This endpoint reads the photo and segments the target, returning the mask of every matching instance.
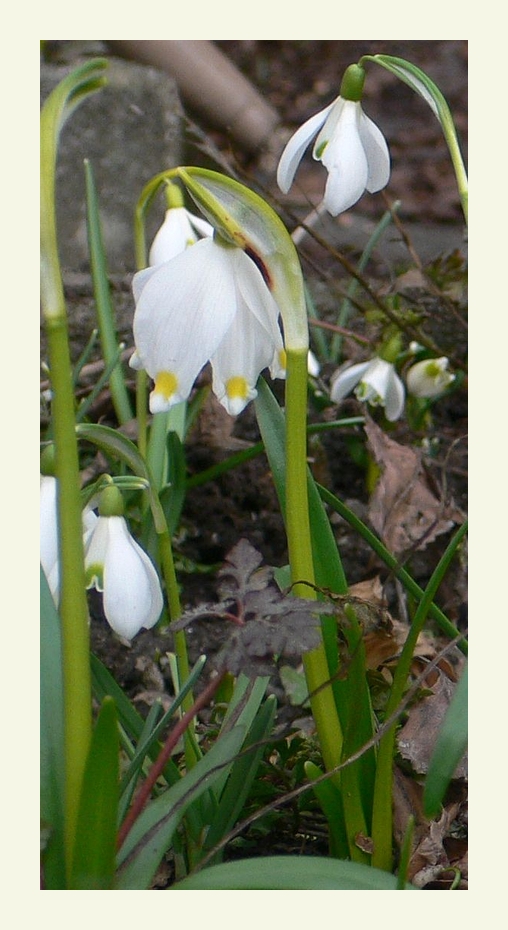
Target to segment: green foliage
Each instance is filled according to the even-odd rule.
[[[300,857],[279,856],[257,858],[228,863],[203,870],[176,884],[171,890],[312,890],[397,890],[397,880],[393,875],[358,863],[335,861],[331,859],[305,856]],[[407,883],[403,890],[419,890]]]

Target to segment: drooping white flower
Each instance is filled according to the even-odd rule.
[[[406,380],[408,389],[411,394],[417,397],[424,398],[432,398],[442,393],[454,381],[456,376],[448,371],[449,360],[445,357],[431,359],[426,359],[416,363],[409,369],[406,375]]]
[[[136,306],[133,328],[136,351],[130,362],[132,367],[143,367],[155,382],[150,398],[150,411],[155,413],[167,410],[174,404],[187,399],[197,376],[208,361],[212,362],[213,388],[224,407],[235,416],[256,394],[255,384],[262,370],[268,366],[273,377],[284,377],[284,353],[279,321],[279,310],[257,266],[242,250],[212,238],[205,238],[167,262],[138,272],[133,278],[133,290]]]
[[[149,629],[155,625],[161,614],[163,601],[159,578],[151,560],[130,534],[124,516],[99,516],[86,546],[85,563],[87,586],[103,592],[103,604],[105,616],[113,630],[127,639],[131,639],[143,627]]]
[[[337,403],[344,399],[354,388],[357,399],[366,402],[374,406],[384,406],[386,417],[389,421],[395,421],[401,416],[404,406],[405,393],[404,386],[391,363],[377,357],[365,362],[352,365],[338,372],[334,378],[332,375],[331,399]]]
[[[313,159],[321,161],[328,171],[324,200],[325,207],[331,215],[335,216],[346,210],[359,200],[365,190],[371,193],[381,190],[388,183],[390,172],[390,158],[387,144],[380,130],[364,112],[360,100],[350,100],[339,96],[334,102],[304,123],[294,134],[286,145],[278,165],[277,182],[283,193],[288,193],[298,166],[311,140],[317,135],[313,150]]]
[[[46,475],[40,475],[40,559],[54,602],[58,605],[60,589],[60,576],[58,538],[58,519],[57,480],[54,476]],[[98,516],[88,507],[83,510],[83,539],[85,547],[96,522]]]
[[[149,266],[155,266],[170,260],[190,246],[194,244],[201,238],[213,235],[213,227],[206,221],[188,211],[184,206],[167,208],[164,220],[153,241],[149,254]]]

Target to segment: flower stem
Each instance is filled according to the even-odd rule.
[[[82,99],[103,86],[105,61],[98,59],[91,61],[71,74],[58,85],[45,102],[41,114],[41,295],[48,345],[53,400],[52,405],[53,432],[55,448],[55,473],[58,483],[59,561],[60,569],[60,598],[59,613],[61,625],[63,681],[64,755],[64,852],[67,875],[71,874],[82,782],[92,734],[92,709],[89,646],[88,609],[85,585],[84,556],[78,451],[75,427],[75,404],[68,334],[67,316],[57,239],[55,197],[56,161],[59,135],[64,122]]]
[[[53,316],[46,321],[53,397],[52,407],[58,499],[60,583],[60,607],[64,696],[65,788],[65,841],[67,870],[71,867],[82,779],[91,737],[91,678],[89,656],[88,610],[85,585],[79,469],[74,416],[74,397],[72,387],[72,374],[68,348],[66,317]]]
[[[307,349],[287,349],[286,408],[286,527],[292,582],[314,582],[314,571],[307,489],[307,433],[306,429],[308,376],[307,371]],[[331,686],[329,670],[323,641],[317,648],[304,656],[303,661],[308,689],[310,694],[311,707],[319,738],[325,766],[329,770],[338,766],[341,760],[342,734]],[[308,585],[295,583],[293,590],[296,595],[308,598],[316,595]]]

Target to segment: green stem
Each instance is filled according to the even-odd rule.
[[[88,612],[85,583],[82,519],[77,445],[75,431],[72,373],[68,346],[67,323],[65,317],[53,316],[46,321],[53,399],[52,409],[58,498],[60,581],[60,607],[64,695],[65,783],[65,840],[67,869],[70,874],[82,780],[92,732]]]
[[[81,100],[104,85],[105,61],[98,59],[89,62],[69,75],[59,84],[46,100],[41,113],[41,183],[41,296],[47,336],[53,397],[52,408],[53,432],[55,447],[55,473],[58,483],[59,558],[60,572],[60,614],[62,640],[64,743],[64,838],[66,871],[69,878],[71,872],[82,783],[92,732],[92,706],[89,649],[88,609],[85,585],[84,558],[78,451],[75,429],[73,380],[69,346],[67,316],[59,257],[56,221],[55,192],[56,164],[59,136],[62,126]]]
[[[287,354],[286,406],[286,527],[292,582],[306,580],[314,584],[314,574],[307,490],[307,433],[306,429],[308,372],[307,367],[307,349],[288,349]],[[311,696],[311,707],[319,738],[325,766],[329,770],[336,767],[341,762],[342,734],[334,699],[324,645],[322,642],[319,647],[304,656],[303,661],[308,689]],[[308,598],[316,595],[308,585],[295,584],[293,590],[296,595]]]

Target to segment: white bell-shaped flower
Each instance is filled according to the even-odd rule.
[[[87,586],[103,592],[103,607],[106,618],[115,632],[129,640],[143,628],[149,629],[155,625],[161,615],[163,600],[159,578],[151,560],[130,534],[124,516],[99,516],[86,548],[85,563]]]
[[[348,209],[360,199],[365,190],[371,193],[377,192],[387,185],[390,174],[390,156],[384,136],[371,119],[366,116],[359,100],[349,100],[339,96],[333,103],[306,121],[289,140],[282,154],[277,171],[277,182],[283,193],[287,193],[291,187],[297,168],[311,140],[317,135],[313,150],[313,159],[321,161],[328,171],[324,200],[324,206],[333,217]]]
[[[395,421],[401,416],[404,407],[405,393],[404,385],[395,370],[393,364],[376,357],[366,362],[355,364],[337,372],[335,377],[332,376],[332,384],[330,396],[335,403],[340,403],[353,389],[358,400],[367,402],[374,406],[384,406],[386,418],[390,421]]]
[[[447,357],[426,359],[416,363],[409,369],[406,375],[406,381],[409,392],[413,395],[420,398],[432,398],[437,396],[445,391],[455,379],[455,375],[448,371],[449,361]]]
[[[272,377],[284,377],[284,352],[277,305],[256,265],[242,250],[212,238],[205,238],[167,262],[138,272],[133,278],[133,289],[136,306],[133,328],[136,351],[130,362],[132,367],[144,368],[155,382],[150,398],[150,411],[155,413],[167,410],[174,404],[187,399],[196,378],[207,362],[212,364],[213,388],[224,407],[232,414],[238,414],[256,394],[255,384],[262,370],[268,366]]]
[[[149,266],[155,266],[170,260],[190,246],[194,244],[201,238],[213,235],[213,227],[206,221],[190,213],[184,206],[167,208],[164,220],[153,241],[149,254]]]

